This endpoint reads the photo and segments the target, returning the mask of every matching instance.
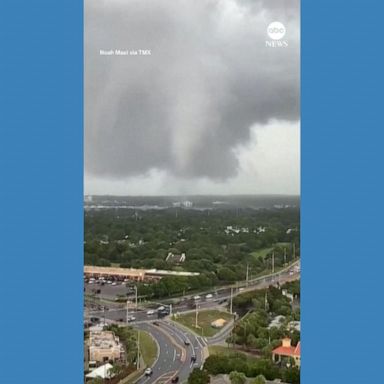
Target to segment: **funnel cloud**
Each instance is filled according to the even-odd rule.
[[[198,1],[182,0],[85,0],[85,192],[92,194],[134,194],[224,193],[299,193],[299,1],[205,0]],[[287,48],[266,48],[267,27],[273,20],[285,24]],[[116,53],[112,55],[99,54],[101,50]],[[126,51],[127,55],[117,55],[115,50]],[[129,54],[141,50],[151,54]],[[153,188],[148,192],[149,180],[153,180]],[[280,180],[273,180],[273,173]]]

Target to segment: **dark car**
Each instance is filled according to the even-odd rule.
[[[155,322],[154,320],[153,325],[158,326],[160,326],[160,323],[156,321]]]
[[[185,339],[187,340],[184,340],[184,344],[187,346],[191,345],[190,344],[189,340]]]
[[[172,378],[171,382],[174,383],[178,383],[179,382],[179,378],[180,377],[176,376]]]
[[[197,359],[195,355],[192,355],[191,358],[191,362],[194,362],[192,363],[196,362],[196,358]]]

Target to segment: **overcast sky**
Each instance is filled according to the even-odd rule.
[[[299,36],[299,0],[85,0],[85,194],[147,195],[166,194],[232,194],[248,193],[298,194],[300,189]],[[273,21],[281,21],[287,29],[284,39],[289,45],[285,48],[266,48],[267,26]],[[151,50],[151,56],[101,56],[99,50]]]

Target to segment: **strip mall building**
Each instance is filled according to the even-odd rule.
[[[152,269],[140,269],[128,268],[110,267],[88,266],[84,266],[84,273],[85,277],[90,278],[90,277],[97,278],[101,277],[108,278],[112,278],[120,280],[128,279],[134,281],[149,281],[158,280],[166,276],[181,276],[185,277],[198,276],[200,273],[192,272],[183,272],[162,270]]]

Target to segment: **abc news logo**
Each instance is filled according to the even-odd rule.
[[[287,41],[283,40],[282,40],[286,33],[286,29],[285,26],[280,22],[276,21],[271,23],[270,23],[267,28],[267,33],[269,37],[272,40],[266,40],[266,47],[275,48],[283,48],[288,47],[288,45]]]

